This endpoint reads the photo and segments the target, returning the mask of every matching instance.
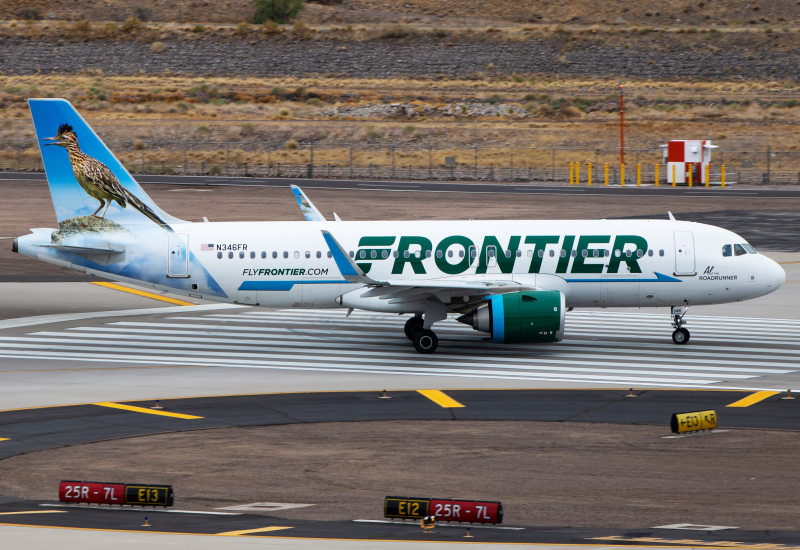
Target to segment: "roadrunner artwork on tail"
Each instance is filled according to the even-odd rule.
[[[77,135],[72,126],[63,122],[58,128],[58,134],[54,137],[43,138],[47,145],[61,146],[67,150],[69,161],[74,175],[77,181],[86,193],[100,202],[98,208],[92,213],[91,217],[97,217],[98,212],[105,207],[104,213],[100,216],[104,218],[113,200],[122,208],[126,208],[128,203],[147,217],[167,230],[172,231],[171,227],[163,220],[149,207],[124,188],[110,169],[103,163],[81,151]]]

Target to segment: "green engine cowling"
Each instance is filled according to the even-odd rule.
[[[460,322],[471,326],[476,330],[491,334],[490,341],[506,343],[532,343],[555,342],[562,340],[564,332],[565,312],[565,297],[560,291],[525,291],[491,296],[476,310],[457,319]]]

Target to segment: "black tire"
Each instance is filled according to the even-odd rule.
[[[433,331],[424,328],[415,332],[413,341],[415,349],[420,353],[425,354],[431,354],[438,348],[438,338]]]
[[[404,328],[404,332],[409,340],[413,341],[415,333],[423,327],[424,322],[422,318],[414,316],[406,321]]]
[[[685,328],[678,328],[673,332],[672,337],[674,343],[679,345],[683,345],[689,342],[690,336],[689,331]]]

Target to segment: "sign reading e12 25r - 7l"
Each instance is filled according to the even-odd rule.
[[[64,502],[95,504],[122,505],[157,506],[170,507],[174,502],[174,493],[171,485],[123,484],[99,482],[69,481],[61,481],[59,489],[59,501]]]
[[[439,521],[451,521],[477,523],[502,523],[503,513],[501,502],[492,501],[480,501],[428,498],[402,497],[388,496],[385,500],[384,508],[386,517],[408,519],[419,519],[425,517],[433,516]]]

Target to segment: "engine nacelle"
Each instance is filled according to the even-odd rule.
[[[525,291],[491,296],[486,299],[486,303],[473,312],[459,317],[457,321],[471,326],[476,330],[490,334],[492,342],[517,343],[555,342],[563,340],[566,307],[564,294],[558,291]]]

